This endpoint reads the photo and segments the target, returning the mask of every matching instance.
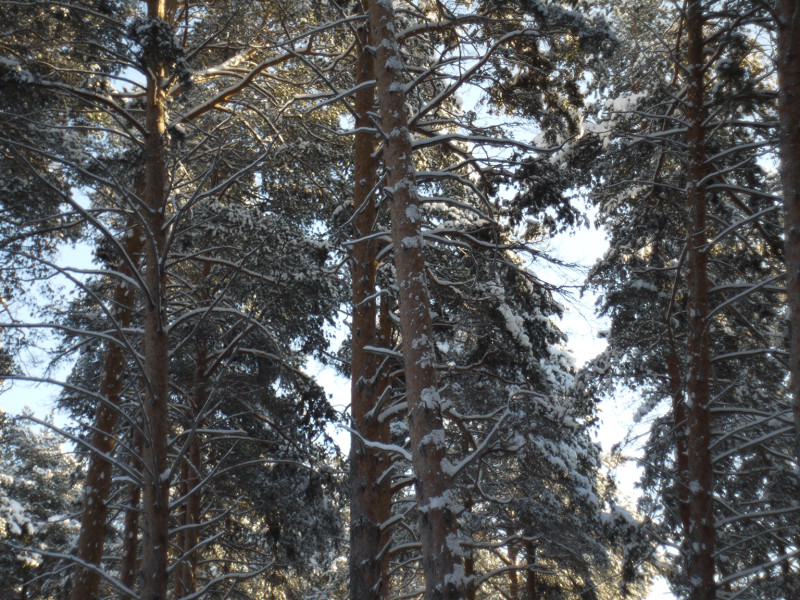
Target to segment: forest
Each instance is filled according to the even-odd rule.
[[[0,387],[53,395],[60,416],[0,410],[0,600],[645,600],[654,581],[665,581],[675,598],[691,600],[795,600],[800,597],[800,2],[790,0],[0,0]],[[622,497],[613,470],[627,459],[633,433],[608,451],[599,445],[599,402],[622,395],[634,398],[642,451],[636,503]],[[576,293],[595,298],[606,349],[582,365],[571,356],[560,318]],[[605,233],[609,250],[585,273],[560,260],[553,240],[591,224]],[[348,405],[335,407],[320,370],[334,371],[349,384]],[[572,274],[567,285],[551,278],[554,267]]]

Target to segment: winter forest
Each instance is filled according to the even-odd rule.
[[[797,600],[800,586],[800,2],[792,0],[0,0],[0,387],[53,398],[58,412],[0,410],[0,600],[645,600],[655,581],[687,600]],[[572,358],[560,317],[581,294],[592,299],[606,349],[583,364]],[[599,444],[599,403],[621,396],[631,398],[632,412],[617,417],[637,429],[608,449]],[[590,223],[604,233],[609,249],[584,271],[558,257],[557,237],[577,246]],[[640,447],[637,499],[624,498],[614,473]],[[334,403],[320,372],[335,372],[348,390],[346,407]]]

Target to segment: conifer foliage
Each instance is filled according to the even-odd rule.
[[[605,599],[645,596],[653,574],[664,575],[679,598],[793,599],[798,593],[798,330],[797,269],[797,7],[793,1],[699,0],[663,2],[349,0],[259,1],[0,0],[0,331],[0,380],[57,389],[58,419],[0,413],[0,596],[24,599],[350,598],[356,600]],[[574,364],[559,322],[562,290],[548,282],[553,236],[581,227],[590,203],[611,244],[585,283],[599,294],[599,313],[609,321],[607,350],[584,367]],[[598,402],[623,388],[642,398],[638,416],[650,420],[638,507],[621,504],[596,435]],[[329,403],[333,368],[349,379],[350,405],[342,415]],[[337,427],[350,433],[348,457],[332,436]]]

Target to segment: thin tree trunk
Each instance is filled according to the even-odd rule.
[[[169,493],[167,445],[168,433],[168,392],[169,370],[168,334],[166,323],[166,277],[160,261],[166,248],[166,209],[168,193],[167,152],[165,134],[165,94],[161,84],[168,75],[168,68],[158,56],[145,56],[146,72],[146,132],[144,142],[146,186],[144,199],[147,206],[146,283],[148,294],[144,323],[144,343],[146,386],[144,404],[143,473],[144,477],[142,547],[142,600],[166,600],[168,584],[168,541]],[[165,20],[165,0],[148,0],[148,18]]]
[[[700,0],[688,0],[687,7],[688,78],[687,101],[689,163],[687,185],[687,244],[688,317],[687,440],[690,526],[688,543],[685,547],[689,582],[689,600],[712,600],[716,597],[714,557],[715,539],[713,504],[713,477],[710,450],[710,341],[708,323],[710,301],[707,272],[706,187],[703,180],[707,173],[705,128],[704,123],[707,112],[704,103],[704,44],[703,31],[704,17]]]
[[[196,580],[199,552],[191,550],[197,546],[199,539],[199,528],[202,499],[202,492],[197,488],[201,480],[202,462],[201,441],[199,435],[195,433],[189,441],[189,447],[181,467],[183,492],[186,496],[181,525],[185,526],[178,543],[179,552],[184,555],[184,561],[175,568],[176,576],[176,598],[196,592]],[[203,426],[200,416],[205,407],[208,397],[208,384],[206,372],[208,368],[207,344],[201,339],[197,344],[192,403],[192,414],[195,420],[191,425],[199,428]],[[205,263],[202,277],[207,277],[210,270],[210,263]]]
[[[536,546],[531,542],[526,542],[526,556],[528,564],[528,569],[526,581],[527,595],[527,600],[538,600],[539,597],[538,590],[537,574],[535,570],[536,560]]]
[[[77,559],[101,568],[108,512],[107,504],[111,486],[112,463],[106,458],[112,454],[115,444],[113,435],[118,419],[126,369],[126,359],[125,352],[119,343],[109,342],[106,348],[99,394],[103,400],[97,403],[91,438],[91,448],[85,486],[86,491],[81,518],[81,524],[76,553]],[[121,280],[115,286],[111,311],[114,326],[122,330],[127,329],[131,323],[135,297],[135,288]],[[96,571],[78,567],[71,594],[72,600],[91,600],[98,597],[100,574]],[[132,262],[141,254],[143,243],[140,228],[133,223],[129,223],[129,232],[123,240],[123,249]],[[127,262],[123,260],[119,269],[120,274],[129,278],[133,275]],[[137,181],[138,193],[142,186]]]
[[[672,406],[675,441],[675,448],[676,478],[675,485],[677,492],[678,510],[683,528],[684,539],[688,539],[690,532],[690,525],[688,465],[687,415],[681,371],[671,332],[669,338],[669,353],[667,357],[667,363],[670,392],[672,396]]]
[[[474,582],[475,562],[474,553],[471,551],[466,551],[464,558],[464,570],[466,582],[465,591],[465,600],[475,600],[477,595],[477,590]]]
[[[360,131],[354,137],[354,176],[353,223],[355,240],[352,259],[351,393],[351,407],[354,432],[351,436],[351,495],[350,518],[351,525],[350,590],[352,600],[376,600],[386,597],[387,585],[383,582],[389,553],[380,553],[389,538],[381,526],[390,516],[391,502],[390,478],[380,477],[390,465],[381,452],[361,441],[389,443],[389,423],[379,423],[377,414],[372,412],[386,384],[378,379],[379,362],[375,354],[366,351],[365,347],[379,345],[380,334],[377,330],[376,281],[376,240],[363,239],[371,233],[377,220],[377,197],[372,189],[376,186],[378,163],[377,153],[378,141],[376,135],[368,130],[374,127],[368,115],[375,103],[373,87],[365,87],[355,94],[355,108],[358,118],[356,126]],[[369,42],[366,28],[359,31],[362,48],[357,66],[356,80],[359,84],[375,79],[374,60],[366,48]]]
[[[128,485],[128,505],[125,510],[122,549],[122,558],[120,566],[120,581],[126,588],[133,590],[135,585],[139,568],[139,520],[141,493],[141,487],[134,482]],[[141,438],[137,433],[133,433],[134,438],[131,447],[133,454],[130,461],[131,468],[139,471],[139,457],[141,453]],[[125,600],[134,600],[131,596]]]
[[[777,39],[778,51],[777,60],[779,99],[781,174],[784,203],[786,283],[789,313],[790,348],[789,366],[790,370],[790,387],[793,404],[795,428],[795,454],[800,472],[800,6],[796,0],[777,0],[776,6],[777,18]]]
[[[520,595],[519,574],[516,569],[517,563],[518,550],[515,548],[510,548],[508,554],[509,566],[513,568],[509,572],[509,598],[512,600],[520,600]]]
[[[400,317],[412,458],[420,517],[420,538],[427,600],[460,600],[464,598],[465,581],[451,476],[447,470],[444,429],[435,367],[430,300],[426,279],[423,241],[411,141],[405,113],[405,89],[401,80],[402,62],[395,35],[392,3],[387,0],[370,0],[369,16],[373,45],[377,50],[376,70],[378,95],[383,130],[385,134],[383,153],[389,187],[394,257],[399,294]]]

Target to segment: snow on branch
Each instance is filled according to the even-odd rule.
[[[342,425],[343,428],[356,437],[367,447],[384,451],[390,454],[395,454],[410,462],[412,459],[410,452],[409,452],[400,446],[395,444],[388,444],[376,441],[367,440],[357,431],[345,425]]]

